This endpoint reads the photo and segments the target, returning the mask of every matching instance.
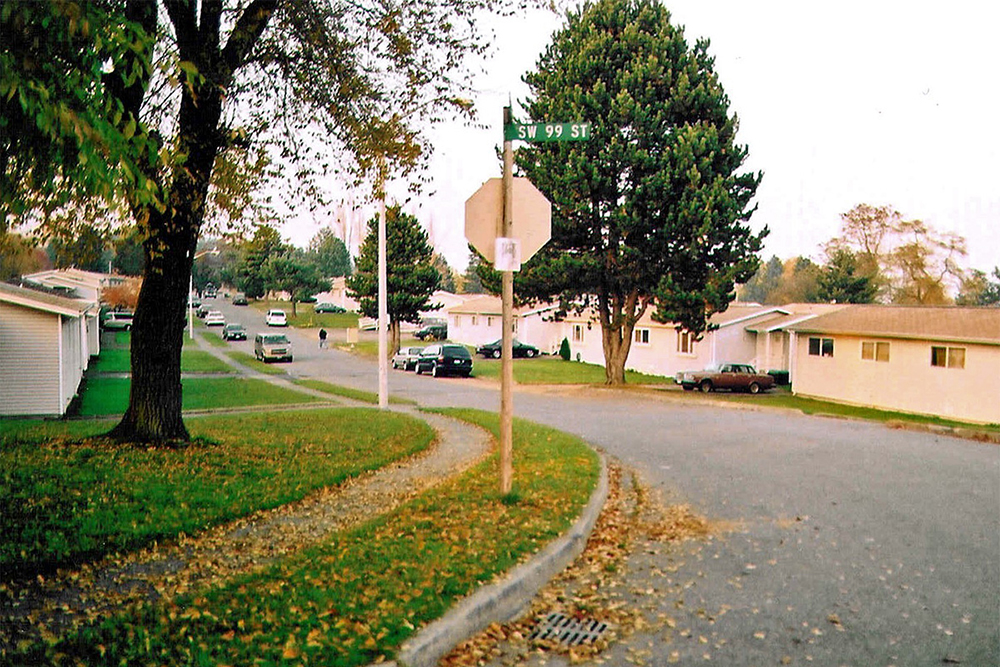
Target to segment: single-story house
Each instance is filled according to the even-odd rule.
[[[1000,423],[1000,308],[984,308],[853,305],[789,326],[792,387],[794,394],[854,405],[935,416],[976,423]]]
[[[780,371],[789,371],[790,365],[789,355],[791,334],[788,330],[789,327],[805,322],[818,316],[845,308],[847,304],[793,303],[782,305],[781,309],[789,314],[746,326],[746,331],[756,335],[756,369],[761,372]]]
[[[85,271],[74,268],[54,269],[23,276],[22,283],[34,284],[54,290],[59,291],[72,298],[77,298],[96,303],[100,303],[102,290],[107,287],[124,283],[127,277],[123,276]]]
[[[87,300],[74,299],[44,291],[0,283],[0,416],[62,416],[76,393],[91,356],[99,352],[89,344],[88,327],[97,330],[96,305]]]
[[[716,328],[702,334],[701,338],[674,323],[662,323],[652,320],[652,309],[647,309],[633,330],[633,337],[626,368],[649,374],[672,376],[681,370],[697,370],[725,362],[757,364],[757,335],[754,328],[768,321],[787,317],[793,313],[784,306],[763,306],[759,304],[733,303],[725,312],[713,314],[708,322]],[[588,310],[581,313],[569,313],[561,323],[560,342],[564,336],[570,341],[572,359],[604,365],[602,333],[596,312]]]
[[[448,326],[448,336],[450,340],[469,345],[478,346],[498,340],[502,335],[502,302],[498,297],[487,295],[479,295],[445,310]],[[544,353],[557,351],[560,340],[557,329],[551,319],[558,306],[551,304],[543,304],[538,306],[521,307],[513,309],[513,322],[514,336],[520,341],[534,346]]]

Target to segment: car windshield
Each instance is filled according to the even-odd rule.
[[[288,343],[288,339],[283,335],[271,335],[263,337],[263,341],[266,343],[271,344],[277,344]]]
[[[225,329],[232,330],[243,330],[246,328],[241,324],[228,324]]]

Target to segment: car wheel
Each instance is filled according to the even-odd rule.
[[[436,362],[432,367],[431,372],[432,376],[436,378],[441,376],[442,372],[440,368]]]
[[[534,357],[536,353],[534,350],[530,349],[525,352],[527,358],[532,358]]]
[[[748,390],[750,394],[757,394],[760,392],[760,388],[759,383],[753,382],[748,386]]]
[[[702,393],[708,393],[712,391],[712,384],[710,380],[705,380],[700,383],[699,388]]]
[[[497,349],[499,350],[494,350],[492,353],[493,358],[500,358],[501,356],[501,350]]]
[[[682,385],[684,391],[692,391],[694,388],[694,386],[692,385]]]
[[[416,375],[420,375],[422,374],[422,370],[419,364],[415,366],[415,371]]]

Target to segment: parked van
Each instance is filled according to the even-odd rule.
[[[274,360],[291,362],[293,359],[292,350],[292,346],[286,335],[281,333],[259,333],[255,335],[254,353],[256,358],[261,361],[265,362]]]
[[[107,330],[120,330],[129,331],[133,323],[133,313],[122,311],[120,312],[110,312],[106,313],[104,318],[101,323],[102,327]]]

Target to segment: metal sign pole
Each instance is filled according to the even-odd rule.
[[[387,337],[388,318],[387,307],[387,264],[385,186],[385,173],[384,158],[380,158],[379,162],[378,193],[379,201],[378,216],[378,307],[379,403],[379,408],[385,411],[388,407],[388,365],[387,350],[388,346]]]
[[[513,476],[512,428],[513,412],[512,394],[513,376],[512,350],[513,328],[513,272],[505,269],[502,273],[502,344],[501,377],[500,440],[500,492],[504,495],[511,493]],[[503,148],[503,209],[501,238],[510,238],[512,229],[513,160],[512,141],[505,137]],[[503,113],[504,128],[512,123],[512,107],[506,106]]]

